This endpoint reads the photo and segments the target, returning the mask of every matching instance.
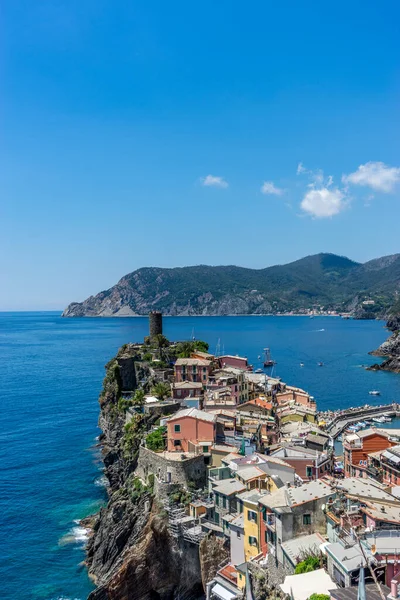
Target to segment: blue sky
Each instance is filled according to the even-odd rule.
[[[3,0],[1,20],[1,106],[0,310],[61,308],[113,285],[121,276],[142,266],[177,266],[195,264],[235,264],[259,268],[323,251],[339,253],[361,261],[399,251],[400,196],[399,113],[400,71],[400,5],[395,1],[312,2],[255,0],[247,3],[231,0],[175,1],[45,0]]]

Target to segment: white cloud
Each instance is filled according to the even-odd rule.
[[[262,186],[261,188],[261,192],[266,195],[276,195],[281,196],[284,192],[284,190],[275,186],[273,182],[269,181],[265,181]]]
[[[350,183],[355,185],[368,186],[377,191],[388,193],[393,191],[394,187],[400,180],[400,168],[396,167],[390,167],[381,162],[374,162],[370,161],[363,165],[360,165],[356,171],[348,175],[343,175],[342,180],[345,183]]]
[[[307,172],[307,170],[304,166],[302,162],[299,162],[297,167],[296,174],[298,175]]]
[[[202,179],[202,185],[205,186],[221,188],[227,188],[228,186],[228,182],[222,177],[210,175],[208,175]]]
[[[341,212],[346,207],[345,194],[337,188],[331,189],[327,187],[323,187],[318,189],[310,189],[305,195],[301,203],[302,210],[316,218],[324,218],[331,217]]]

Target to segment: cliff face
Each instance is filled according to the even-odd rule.
[[[371,353],[373,355],[383,357],[385,360],[380,364],[376,364],[371,367],[372,370],[385,370],[400,373],[400,313],[397,311],[388,317],[387,326],[394,333],[384,342],[383,342],[379,348]]]
[[[152,490],[138,484],[134,472],[137,462],[142,434],[153,424],[157,417],[137,416],[126,426],[127,420],[126,411],[121,409],[121,393],[125,390],[133,391],[137,386],[137,382],[149,374],[136,355],[134,348],[127,346],[108,364],[102,392],[99,399],[101,411],[99,421],[102,432],[103,458],[106,475],[110,483],[108,503],[91,522],[93,527],[87,549],[87,563],[90,575],[98,587],[89,595],[89,600],[173,600],[177,598],[184,600],[198,600],[203,597],[203,591],[198,547],[184,542],[179,543],[171,537],[167,525],[167,516],[162,505],[153,497]]]
[[[256,270],[232,266],[198,266],[168,269],[158,268],[142,268],[125,276],[113,287],[87,299],[83,302],[70,304],[62,315],[66,317],[99,316],[127,316],[144,315],[153,309],[161,310],[166,315],[216,315],[239,314],[263,314],[310,309],[316,305],[347,312],[357,308],[361,318],[374,318],[385,314],[388,305],[393,302],[395,291],[400,289],[400,255],[395,255],[361,265],[344,257],[328,254],[317,254],[291,263]],[[376,296],[375,304],[363,306],[362,301]]]

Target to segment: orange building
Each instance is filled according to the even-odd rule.
[[[168,451],[175,451],[197,453],[210,453],[210,448],[214,443],[216,439],[216,415],[194,408],[190,408],[179,411],[167,421],[167,427]]]
[[[350,434],[345,436],[343,441],[344,459],[344,468],[346,477],[367,477],[368,454],[379,451],[381,451],[396,445],[389,440],[390,430],[386,432],[382,430],[378,430],[372,428],[365,430]]]

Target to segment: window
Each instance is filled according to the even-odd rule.
[[[303,514],[303,525],[310,525],[311,523],[311,514],[309,513],[307,514]]]
[[[312,477],[313,474],[313,470],[311,466],[307,466],[306,469],[306,476],[308,477]]]
[[[174,427],[174,432],[179,433],[181,430],[181,426],[179,424],[175,424]]]
[[[257,513],[253,511],[249,510],[248,511],[248,520],[253,522],[256,523],[257,523]]]
[[[181,440],[175,439],[174,442],[174,446],[181,446]]]
[[[248,541],[249,541],[249,545],[251,546],[255,546],[259,545],[257,543],[257,538],[253,536],[249,536]]]
[[[203,367],[203,373],[206,373],[207,370],[206,367]]]
[[[203,451],[204,453],[208,453],[209,451],[209,447],[207,446],[203,446]]]
[[[240,539],[241,538],[241,534],[239,530],[236,531],[237,537],[238,538]]]
[[[226,498],[224,495],[222,498],[222,502],[223,508],[226,508]]]
[[[203,375],[203,379],[204,381],[208,378],[207,377],[206,375]]]

